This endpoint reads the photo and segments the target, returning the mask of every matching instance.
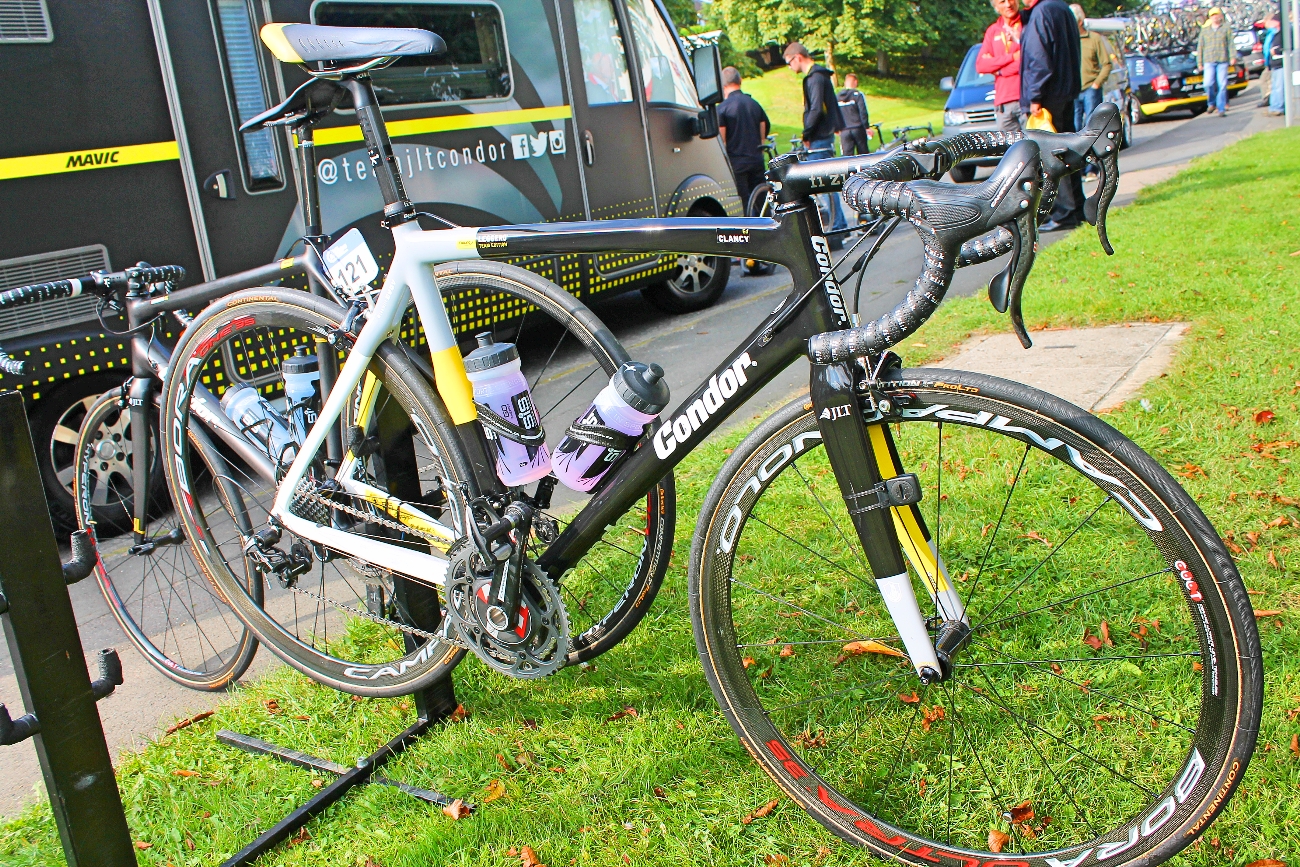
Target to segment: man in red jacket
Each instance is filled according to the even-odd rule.
[[[976,60],[976,72],[995,75],[995,111],[999,130],[1013,131],[1021,128],[1020,88],[1020,44],[1022,29],[1019,0],[992,0],[992,5],[1000,18],[987,28],[981,48]]]

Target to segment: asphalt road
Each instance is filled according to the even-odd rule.
[[[713,308],[693,315],[671,316],[657,311],[636,292],[594,304],[594,308],[636,359],[661,363],[676,399],[684,397],[719,364],[729,359],[734,349],[790,287],[784,272],[761,278],[741,277],[736,269],[724,297]],[[119,648],[127,682],[99,705],[112,754],[159,736],[168,722],[210,707],[222,697],[189,691],[169,681],[135,654],[108,612],[92,579],[69,589],[87,653],[106,646]],[[1130,201],[1138,186],[1161,179],[1192,158],[1218,150],[1252,133],[1282,125],[1254,109],[1258,92],[1254,85],[1235,100],[1228,118],[1157,119],[1137,127],[1136,144],[1121,155],[1121,186],[1116,205]],[[870,268],[864,285],[861,311],[864,318],[886,313],[906,292],[920,270],[922,248],[906,226],[887,241]],[[571,398],[554,400],[592,371],[586,357],[556,353],[537,390],[538,406],[555,406],[546,426],[558,429],[584,407],[581,389]],[[4,749],[0,791],[0,816],[9,816],[43,795],[35,749],[30,742]],[[730,420],[728,426],[761,416],[765,408],[787,399],[808,385],[807,362],[799,359]],[[958,272],[950,294],[973,295],[1002,266],[998,262]],[[7,647],[0,647],[0,700],[6,700],[15,716],[21,713],[19,692]],[[277,664],[266,650],[261,650],[246,680]],[[1042,239],[1048,244],[1062,236],[1049,234]]]

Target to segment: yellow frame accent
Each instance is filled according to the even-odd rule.
[[[929,544],[930,540],[922,526],[918,506],[890,507],[896,532],[903,543],[904,554],[933,594],[949,590],[949,586]],[[882,478],[893,478],[903,472],[902,468],[897,466],[890,451],[883,424],[874,424],[867,427],[873,453]]]

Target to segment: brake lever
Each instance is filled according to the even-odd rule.
[[[1114,255],[1114,249],[1109,240],[1106,222],[1108,210],[1117,190],[1119,173],[1118,168],[1118,148],[1110,141],[1104,146],[1100,140],[1093,150],[1100,173],[1097,189],[1084,202],[1084,217],[1088,222],[1096,227],[1100,243],[1107,255]]]
[[[1037,222],[1034,212],[1030,211],[1019,215],[1009,226],[1015,240],[1011,263],[1006,270],[996,277],[994,283],[1005,277],[1006,296],[1003,309],[1009,309],[1013,329],[1024,348],[1030,348],[1032,343],[1024,323],[1021,304],[1025,282],[1033,266],[1038,247]],[[994,294],[994,286],[990,284],[990,299]]]

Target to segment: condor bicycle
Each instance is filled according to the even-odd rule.
[[[779,372],[804,355],[812,360],[811,394],[776,412],[735,449],[708,493],[691,548],[690,601],[697,645],[710,686],[739,738],[781,788],[835,834],[903,863],[1071,865],[1157,863],[1187,845],[1223,807],[1253,751],[1261,693],[1258,639],[1243,585],[1214,530],[1174,480],[1123,435],[1069,403],[1002,379],[940,370],[907,370],[889,350],[933,313],[959,264],[1011,253],[988,295],[1027,343],[1020,300],[1036,247],[1036,221],[1064,176],[1094,162],[1104,175],[1086,210],[1102,234],[1117,178],[1119,115],[1099,108],[1081,134],[975,134],[920,141],[866,157],[808,163],[781,159],[768,173],[778,190],[773,218],[637,220],[424,230],[406,197],[366,71],[398,57],[441,48],[429,33],[271,24],[263,38],[281,60],[317,63],[311,83],[251,125],[301,121],[311,104],[334,106],[350,95],[382,193],[396,251],[379,295],[344,308],[303,294],[258,288],[212,304],[178,343],[165,384],[162,440],[169,485],[196,554],[258,638],[314,678],[357,694],[390,695],[444,674],[468,652],[506,676],[541,677],[608,648],[636,624],[658,585],[672,534],[671,469]],[[554,478],[511,489],[499,481],[442,295],[464,292],[527,312],[514,337],[520,344],[537,324],[583,347],[567,393],[535,400],[538,417],[568,421],[563,404],[584,385],[593,390],[628,357],[595,317],[549,282],[484,258],[665,249],[778,262],[790,270],[794,288],[707,379],[631,446],[584,502],[557,508]],[[204,375],[236,345],[274,370],[276,337],[297,332],[348,354],[332,389],[261,417],[271,473],[233,467],[226,477],[259,525],[244,528],[221,499],[195,496],[204,463],[186,434]],[[863,325],[847,309],[811,195],[837,192],[866,218],[912,222],[926,247],[925,270],[894,312]],[[439,626],[415,630],[379,585],[395,577],[438,591]],[[987,182],[959,186],[931,180],[974,152],[1006,154]],[[309,629],[247,593],[254,572],[268,590],[328,612]],[[412,302],[429,344],[418,352],[399,341]],[[360,587],[376,586],[364,606],[347,603]],[[330,431],[342,431],[342,454],[330,452]]]

